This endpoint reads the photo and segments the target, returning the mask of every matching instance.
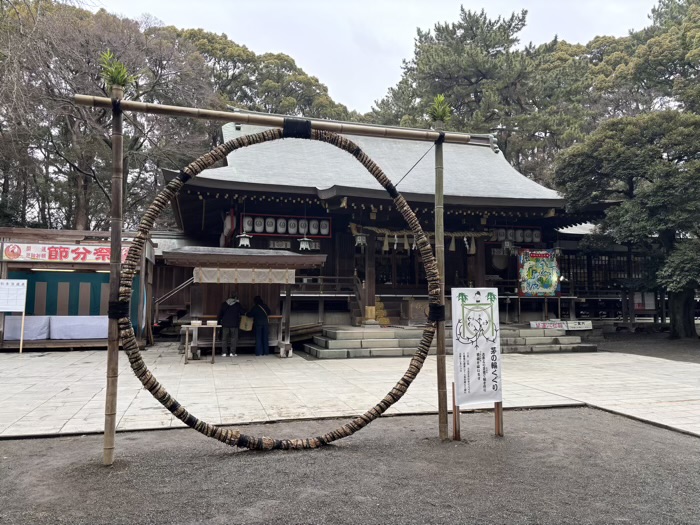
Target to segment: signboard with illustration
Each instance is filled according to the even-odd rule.
[[[518,252],[518,294],[522,297],[551,297],[560,295],[560,271],[557,258],[553,250],[542,250],[520,249]]]
[[[502,402],[501,381],[501,369],[499,319],[497,289],[493,288],[452,288],[453,357],[456,404],[460,406],[481,405],[492,402],[497,403]]]

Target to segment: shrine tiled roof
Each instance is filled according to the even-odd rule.
[[[228,157],[228,166],[206,170],[190,183],[206,187],[301,193],[317,193],[322,200],[338,196],[380,196],[386,193],[360,163],[346,152],[319,141],[296,139],[282,139],[245,148],[232,152]],[[564,207],[564,200],[557,192],[541,185],[521,174],[510,165],[501,153],[484,146],[451,144],[445,143],[444,148],[444,191],[446,203],[507,205],[520,206]],[[434,153],[429,142],[358,136],[348,136],[357,144],[377,163],[405,196],[414,200],[432,200],[435,187]],[[260,132],[267,129],[259,126],[226,124],[223,128],[224,139],[229,140],[238,136]]]

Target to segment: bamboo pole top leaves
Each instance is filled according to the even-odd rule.
[[[435,96],[433,103],[429,109],[429,116],[433,122],[437,122],[448,123],[451,117],[451,109],[445,98],[443,94],[439,94]]]
[[[114,86],[125,88],[129,85],[134,83],[136,79],[135,75],[130,75],[125,65],[119,61],[112,51],[108,50],[100,54],[100,63],[101,75],[106,84],[109,91]]]

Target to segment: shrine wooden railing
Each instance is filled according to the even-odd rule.
[[[360,314],[364,319],[366,307],[366,283],[358,278],[356,274],[353,278],[353,288],[355,296],[357,300],[358,305],[360,309]]]
[[[321,294],[332,293],[350,295],[354,292],[353,287],[353,277],[329,276],[297,276],[292,291],[298,294]]]
[[[160,310],[161,305],[180,292],[186,288],[194,282],[194,278],[192,277],[182,283],[175,288],[169,291],[162,296],[155,299],[154,301],[155,311],[154,318],[157,322],[159,320]]]

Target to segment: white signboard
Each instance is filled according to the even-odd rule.
[[[566,321],[567,330],[592,330],[593,326],[592,325],[592,321]]]
[[[565,321],[530,321],[530,328],[541,329],[560,329],[567,330],[567,325]]]
[[[576,330],[592,330],[592,321],[530,321],[530,328],[545,329],[553,329]]]
[[[25,308],[27,287],[27,280],[21,279],[0,279],[0,312],[24,312]]]
[[[454,379],[456,387],[456,404],[460,406],[481,405],[502,401],[502,393],[498,293],[496,288],[452,288],[452,308]]]

